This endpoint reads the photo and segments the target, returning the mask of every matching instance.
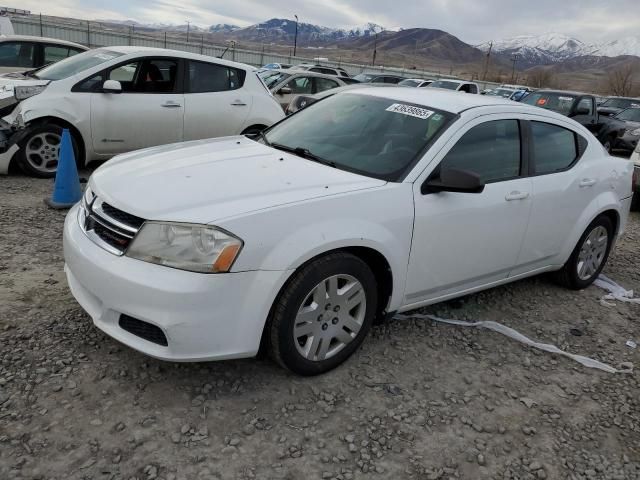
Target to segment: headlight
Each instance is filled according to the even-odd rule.
[[[240,239],[214,226],[180,223],[146,222],[134,239],[126,254],[127,256],[151,263],[179,269],[202,273],[221,273],[228,272],[233,264],[243,245]]]
[[[628,128],[627,133],[633,136],[640,136],[640,128],[636,129],[632,129],[634,130],[629,129]]]
[[[14,89],[14,95],[17,100],[23,100],[36,95],[42,92],[46,87],[46,85],[42,85],[38,86],[16,86]]]

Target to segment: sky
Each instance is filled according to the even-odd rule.
[[[47,2],[40,0],[21,0],[18,5],[5,4],[37,13],[95,20],[102,19],[134,20],[144,23],[184,24],[188,21],[201,26],[223,23],[245,26],[273,18],[292,18],[296,13],[302,22],[336,28],[346,28],[373,22],[390,29],[418,27],[442,29],[471,44],[523,35],[559,32],[589,43],[614,40],[629,36],[640,37],[640,0],[490,0],[320,0],[110,0],[58,0]]]

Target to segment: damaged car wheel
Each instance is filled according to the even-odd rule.
[[[40,178],[51,178],[55,176],[57,170],[59,155],[59,151],[63,128],[58,125],[49,123],[47,124],[42,124],[31,127],[29,131],[20,143],[20,149],[17,153],[17,160],[19,165],[26,174]],[[79,151],[75,138],[71,135],[75,158],[77,159]]]

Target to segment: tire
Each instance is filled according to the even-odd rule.
[[[43,178],[53,178],[56,174],[58,159],[59,144],[62,137],[63,128],[57,124],[51,123],[43,123],[28,127],[30,132],[19,142],[20,150],[16,153],[18,163],[22,170],[27,174],[34,177]],[[79,150],[77,141],[72,134],[72,143],[76,160],[79,158]]]
[[[324,373],[343,363],[362,343],[373,322],[377,309],[377,286],[374,274],[365,262],[353,255],[343,252],[336,252],[320,258],[302,267],[287,283],[274,304],[268,328],[269,353],[279,364],[297,374],[308,376]],[[348,300],[351,304],[351,308],[344,306]]]
[[[633,211],[640,211],[640,192],[635,192],[632,198],[630,210]]]
[[[585,288],[592,284],[604,267],[610,252],[614,233],[613,224],[607,216],[601,215],[594,220],[584,232],[570,257],[561,270],[556,273],[556,278],[559,283],[568,288],[576,290]],[[602,241],[606,242],[603,246]]]

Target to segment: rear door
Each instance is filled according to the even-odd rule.
[[[251,108],[252,97],[243,86],[245,81],[246,71],[211,62],[187,60],[185,84],[184,140],[192,140],[240,134],[242,128]]]
[[[119,81],[122,87],[122,94],[96,92],[91,94],[91,126],[94,149],[100,155],[110,155],[153,146],[177,142],[183,140],[183,128],[184,98],[180,73],[182,66],[180,59],[168,57],[134,59],[113,67],[105,72],[100,80],[107,79]]]

